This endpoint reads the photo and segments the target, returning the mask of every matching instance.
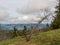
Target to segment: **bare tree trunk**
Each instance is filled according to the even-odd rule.
[[[44,17],[40,19],[42,20],[39,20],[37,25],[33,27],[31,27],[29,36],[25,34],[24,35],[27,41],[30,41],[32,35],[35,30],[37,30],[38,27],[40,23],[46,19],[48,18],[46,17],[53,16],[52,13],[52,11],[51,13],[49,9],[46,9],[42,11],[44,14],[43,13]]]

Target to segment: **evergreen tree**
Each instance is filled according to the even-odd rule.
[[[14,37],[18,36],[17,31],[18,31],[16,27],[14,25],[13,37]]]
[[[26,25],[25,27],[24,25],[23,34],[26,35],[27,29]]]
[[[23,32],[24,38],[25,36],[27,43],[30,39],[27,33],[27,28],[28,27],[24,26]]]
[[[60,0],[59,1],[58,6],[56,6],[57,10],[56,13],[57,13],[55,18],[51,25],[52,29],[55,29],[60,28]]]
[[[0,25],[0,30],[2,30],[1,23]]]

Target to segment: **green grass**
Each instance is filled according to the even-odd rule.
[[[0,44],[1,45],[60,45],[60,29],[56,29],[58,30],[54,30],[46,32],[42,32],[36,35],[34,35],[32,36],[30,41],[28,42],[24,41],[26,40],[20,37],[17,37],[13,39],[10,39],[5,41],[1,41]]]
[[[5,40],[6,41],[2,41],[1,40],[0,45],[8,45],[12,43],[20,41],[22,39],[19,37],[14,37],[16,38]]]
[[[33,40],[39,45],[60,45],[60,29],[58,29],[56,30],[50,31],[41,33],[38,35],[34,37],[33,37],[32,41]]]

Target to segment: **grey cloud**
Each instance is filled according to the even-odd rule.
[[[18,11],[18,13],[26,14],[39,12],[41,10],[39,9],[44,9],[48,7],[48,8],[51,7],[51,8],[55,6],[56,6],[56,0],[55,1],[53,0],[54,1],[46,0],[29,0],[29,3],[21,9],[17,9]]]
[[[0,21],[1,21],[5,20],[8,16],[9,15],[8,12],[4,11],[6,10],[0,9]]]
[[[18,16],[20,17],[10,17],[5,21],[8,21],[10,23],[28,23],[26,22],[31,23],[36,22],[36,24],[38,20],[39,21],[41,19],[36,16],[29,16],[31,17],[28,16],[26,20],[23,15],[22,17]]]
[[[29,23],[29,22],[32,22],[33,23],[33,22],[38,22],[40,20],[40,16],[38,16],[40,14],[40,11],[41,9],[44,9],[51,6],[51,5],[54,5],[53,7],[55,6],[55,0],[54,1],[51,1],[51,0],[49,1],[49,0],[9,0],[9,1],[8,0],[4,0],[3,1],[1,0],[2,3],[0,3],[0,5],[1,7],[0,7],[0,21],[9,22],[9,23],[20,23],[21,22],[23,23],[23,22],[26,22],[27,23],[28,22]],[[30,15],[30,16],[28,16],[28,18],[26,19],[23,18],[23,16],[25,16],[25,15]],[[5,9],[4,7],[8,8],[9,10],[8,11],[9,11],[9,13]],[[15,12],[17,7],[18,8],[17,10],[17,12]],[[2,7],[2,4],[4,7]],[[21,15],[23,15],[21,18]],[[18,12],[18,14],[16,14]],[[31,15],[33,15],[32,17]],[[24,1],[26,1],[24,2]],[[52,4],[50,5],[50,4]],[[10,13],[10,15],[9,14]],[[15,13],[13,14],[13,13]],[[43,15],[41,14],[41,15]],[[10,15],[12,15],[10,16]],[[20,15],[18,16],[18,15]],[[14,16],[16,16],[14,17]],[[8,2],[7,2],[8,1]],[[21,2],[20,2],[21,1]],[[52,3],[53,2],[53,3]],[[20,8],[19,8],[20,7]],[[31,14],[31,15],[30,15]],[[42,17],[42,16],[41,17]]]

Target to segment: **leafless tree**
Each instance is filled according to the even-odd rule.
[[[38,30],[38,25],[44,21],[45,20],[50,20],[53,16],[54,18],[54,15],[51,15],[54,13],[50,10],[52,9],[47,8],[45,9],[41,9],[40,12],[37,17],[41,19],[36,22],[38,22],[36,26],[32,27],[31,27],[29,36],[25,35],[27,41],[29,41],[34,31]],[[43,16],[41,15],[43,12]],[[50,19],[49,18],[50,16]]]

